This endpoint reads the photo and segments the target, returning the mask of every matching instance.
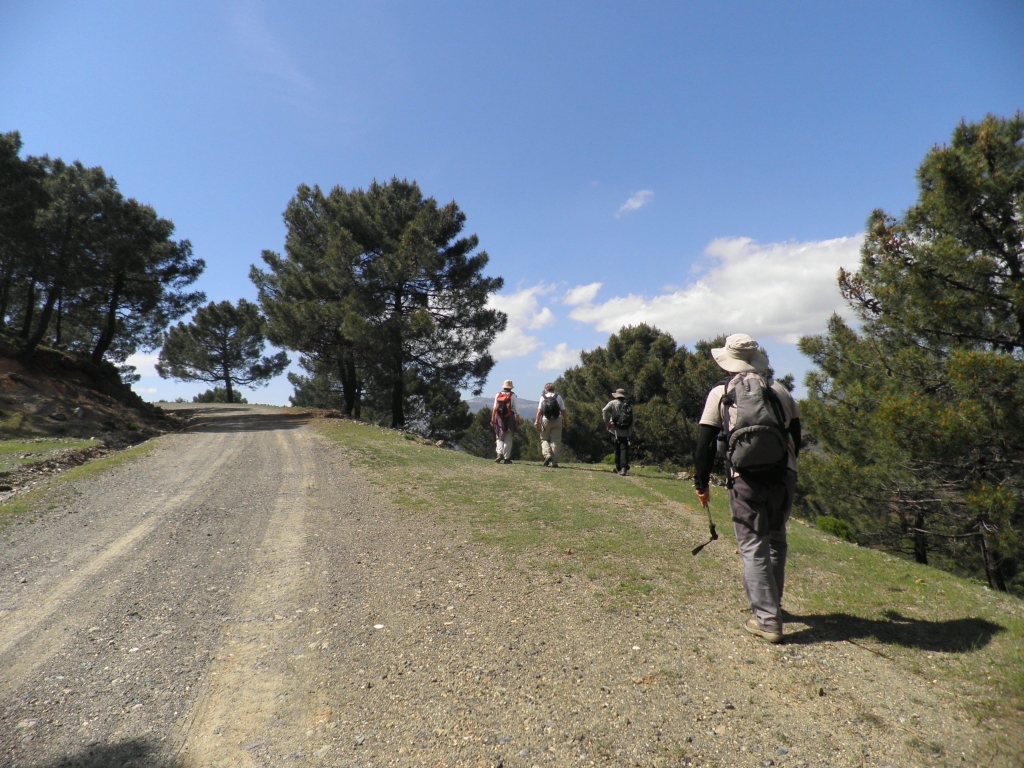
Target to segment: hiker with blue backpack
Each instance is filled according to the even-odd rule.
[[[801,444],[799,407],[786,388],[768,377],[768,360],[751,336],[736,333],[727,338],[724,347],[710,350],[717,364],[731,375],[709,392],[701,419],[695,459],[695,488],[702,507],[708,508],[710,497],[709,481],[716,452],[725,459],[730,510],[744,571],[744,584],[753,614],[743,629],[774,644],[783,641],[782,601],[787,553],[786,526],[793,503],[797,479],[797,459]]]
[[[630,439],[634,432],[633,406],[628,402],[625,390],[621,388],[612,393],[612,400],[602,409],[602,417],[607,430],[612,436],[614,451],[615,467],[614,472],[625,477],[630,469],[629,460],[629,453]]]
[[[513,381],[505,380],[501,391],[496,396],[492,408],[491,425],[495,432],[496,440],[496,463],[511,464],[514,436],[516,430],[521,420],[518,408],[517,396],[513,391]]]
[[[534,425],[540,434],[542,454],[544,458],[544,466],[558,467],[558,457],[561,441],[562,430],[568,428],[567,414],[563,398],[555,392],[555,384],[547,383],[544,388],[544,392],[539,402]]]

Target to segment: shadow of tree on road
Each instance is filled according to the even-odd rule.
[[[112,744],[99,744],[84,748],[80,752],[44,763],[33,764],[32,768],[177,768],[178,763],[159,751],[156,746],[140,739],[135,739]]]
[[[269,431],[295,429],[307,423],[313,418],[313,414],[302,413],[270,414],[243,414],[225,416],[220,414],[208,416],[197,416],[189,420],[185,431],[207,433]]]
[[[995,635],[1006,630],[1003,626],[982,618],[966,618],[941,621],[931,621],[908,618],[895,611],[886,611],[884,619],[867,619],[843,613],[816,615],[804,615],[784,614],[785,621],[805,624],[809,627],[786,634],[786,644],[808,644],[863,639],[873,639],[881,643],[934,652],[963,653],[977,650],[987,645]]]

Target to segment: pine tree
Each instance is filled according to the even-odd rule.
[[[289,229],[285,258],[267,251],[263,257],[269,272],[253,268],[251,273],[270,323],[270,337],[277,343],[333,366],[345,392],[346,410],[355,411],[357,398],[365,398],[388,411],[393,428],[406,425],[410,394],[406,389],[409,380],[456,390],[470,388],[478,394],[494,362],[487,349],[506,323],[505,315],[487,307],[487,298],[502,287],[502,279],[483,276],[489,256],[478,248],[477,236],[460,237],[466,217],[454,202],[441,206],[432,198],[424,198],[416,183],[394,179],[388,184],[373,183],[366,191],[335,188],[326,196],[317,188],[301,187],[284,215]]]
[[[227,403],[235,402],[234,386],[262,386],[285,370],[289,361],[284,351],[269,357],[263,355],[265,340],[265,320],[259,313],[257,306],[243,299],[236,306],[227,301],[209,304],[197,311],[191,324],[179,323],[166,334],[156,368],[161,377],[189,381],[199,381],[224,385]]]
[[[993,117],[957,127],[950,144],[932,149],[918,171],[919,199],[900,220],[876,211],[869,220],[859,271],[839,273],[840,288],[863,322],[859,333],[834,317],[826,334],[801,340],[801,349],[820,369],[808,376],[808,399],[801,405],[805,430],[822,448],[802,457],[801,473],[805,509],[841,519],[857,527],[862,542],[881,544],[923,561],[987,579],[992,587],[1024,594],[1024,505],[1021,498],[1024,482],[1024,115],[1008,119]]]

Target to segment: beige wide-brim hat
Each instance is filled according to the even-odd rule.
[[[623,399],[627,397],[625,390],[620,388],[613,392],[611,396],[617,399]]]
[[[512,380],[505,380],[503,384],[503,389],[508,390],[512,390],[513,388],[513,384]]]
[[[713,348],[711,352],[713,357],[720,367],[731,373],[763,372],[767,370],[769,363],[767,356],[759,351],[757,342],[748,335],[740,333],[728,336],[723,348]]]

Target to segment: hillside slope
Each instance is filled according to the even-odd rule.
[[[181,421],[145,402],[121,381],[115,368],[108,364],[98,366],[53,350],[38,349],[29,360],[20,359],[14,346],[0,338],[0,497],[43,477],[179,427]]]

